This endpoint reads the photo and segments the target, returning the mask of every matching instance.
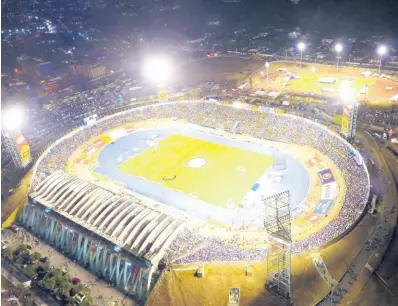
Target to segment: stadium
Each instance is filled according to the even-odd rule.
[[[21,223],[41,237],[125,292],[145,301],[165,267],[172,265],[189,265],[210,262],[250,262],[265,260],[270,250],[265,228],[272,213],[266,204],[268,199],[288,192],[292,243],[292,253],[298,254],[317,249],[336,241],[353,229],[363,213],[369,196],[370,184],[368,171],[354,147],[327,127],[301,117],[262,111],[248,107],[240,108],[213,102],[195,101],[179,101],[144,106],[108,116],[71,132],[46,149],[35,164],[28,204],[24,206],[18,218]]]

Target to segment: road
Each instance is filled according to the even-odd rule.
[[[71,260],[65,256],[55,248],[39,240],[37,244],[32,242],[39,238],[23,229],[21,229],[20,234],[17,235],[10,230],[5,230],[2,239],[8,239],[14,247],[22,243],[28,244],[32,247],[32,251],[36,251],[49,258],[51,265],[62,269],[65,268],[71,277],[77,277],[82,280],[83,283],[87,284],[95,301],[96,305],[103,306],[110,302],[114,302],[118,305],[121,305],[120,301],[123,301],[123,305],[130,306],[137,305],[134,301],[126,296],[115,288],[112,287],[107,283],[99,279],[94,275],[74,261]]]
[[[2,259],[1,267],[2,275],[6,276],[9,280],[16,284],[19,283],[26,281],[26,276],[21,272],[17,269],[8,263],[6,260]],[[35,286],[32,282],[31,290],[35,296],[38,303],[41,305],[57,306],[61,305],[46,292],[40,288],[41,287]]]
[[[383,205],[379,210],[375,217],[378,225],[370,238],[364,247],[355,259],[347,272],[325,300],[318,305],[354,305],[358,303],[358,299],[365,287],[372,273],[372,268],[376,270],[382,259],[382,257],[390,242],[396,223],[396,213],[397,194],[391,173],[382,155],[377,143],[367,134],[362,131],[358,131],[357,138],[364,145],[365,155],[371,157],[375,162],[375,167],[369,169],[372,181],[371,181],[378,193],[383,195]]]

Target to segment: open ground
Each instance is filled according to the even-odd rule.
[[[357,67],[340,67],[338,71],[336,66],[307,63],[302,63],[301,68],[299,63],[293,62],[278,61],[271,63],[268,73],[268,83],[266,68],[253,75],[250,82],[253,88],[258,90],[277,91],[294,93],[309,94],[313,93],[316,95],[332,98],[340,98],[341,81],[351,80],[351,90],[355,93],[354,97],[362,103],[367,103],[371,105],[386,104],[391,104],[390,99],[398,93],[398,83],[388,79],[372,76],[376,71]],[[319,78],[335,78],[336,82],[332,84],[323,84],[319,82]],[[286,86],[283,86],[287,71],[298,78],[289,80]],[[365,71],[370,71],[372,75],[367,77],[360,74]],[[366,94],[360,94],[361,90],[367,86],[368,90]]]

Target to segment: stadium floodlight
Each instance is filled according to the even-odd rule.
[[[301,56],[300,59],[300,68],[301,70],[303,55],[303,51],[304,51],[306,46],[305,45],[303,42],[299,42],[301,43],[298,43],[297,47],[300,51]]]
[[[379,67],[378,73],[379,75],[381,71],[381,67],[382,59],[383,55],[387,52],[387,50],[386,46],[380,46],[378,49],[378,53],[380,54],[380,58]]]
[[[166,58],[151,58],[153,59],[146,60],[143,67],[143,72],[145,76],[146,77],[157,83],[156,85],[158,85],[163,82],[167,80],[170,75],[172,66],[170,62],[171,61]]]
[[[351,102],[353,93],[351,86],[351,82],[347,80],[341,82],[340,94],[344,104],[347,104]]]
[[[340,53],[341,52],[343,48],[342,44],[338,43],[337,45],[336,43],[335,49],[337,52],[337,70],[339,69],[339,65]]]
[[[305,48],[306,47],[304,43],[302,42],[300,42],[300,44],[299,42],[297,46],[300,51],[303,51]]]
[[[17,107],[14,107],[4,111],[2,118],[3,124],[3,128],[10,131],[12,130],[16,130],[20,128],[21,128],[23,121],[23,113],[21,109]]]
[[[378,48],[378,52],[380,55],[384,55],[385,54],[387,50],[386,46],[381,46]]]

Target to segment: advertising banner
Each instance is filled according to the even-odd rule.
[[[22,164],[23,165],[25,166],[30,160],[31,159],[30,148],[26,139],[22,133],[21,133],[14,135],[14,139],[15,143],[20,155]]]
[[[238,305],[240,301],[240,288],[230,288],[229,291],[229,304],[236,305]]]
[[[321,195],[321,199],[324,200],[334,200],[336,197],[337,191],[337,187],[336,182],[332,182],[332,183],[325,184],[322,186]]]
[[[159,88],[158,91],[158,97],[159,101],[167,101],[169,97],[168,92],[166,88]]]
[[[330,169],[329,168],[318,172],[318,175],[321,181],[322,185],[330,183],[335,181],[334,177]]]
[[[318,204],[313,211],[314,214],[318,214],[327,215],[330,211],[334,203],[334,200],[331,200],[321,199]]]
[[[321,162],[317,164],[316,167],[318,170],[324,170],[328,168],[328,167],[327,163],[323,162]]]
[[[309,167],[311,167],[315,165],[320,162],[321,162],[321,161],[318,156],[314,156],[314,157],[310,159],[307,162],[306,160],[306,165]]]
[[[308,215],[305,218],[305,220],[309,221],[313,224],[317,223],[318,222],[322,219],[323,216],[322,216],[318,214],[312,213]],[[314,211],[315,213],[315,210]]]
[[[342,127],[341,125],[342,130],[344,133],[348,133],[349,129],[349,123],[350,111],[350,107],[346,105],[344,105],[343,110]]]

